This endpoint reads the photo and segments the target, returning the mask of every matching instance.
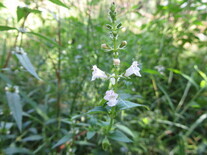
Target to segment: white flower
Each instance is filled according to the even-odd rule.
[[[107,75],[105,74],[106,73],[101,70],[95,65],[94,65],[92,69],[93,70],[92,74],[92,78],[91,81],[93,81],[97,78],[101,78],[102,79],[107,78]]]
[[[141,75],[139,71],[140,71],[140,68],[138,66],[138,62],[136,61],[134,61],[131,66],[127,69],[125,74],[123,75],[127,77],[128,77],[132,75],[132,74],[136,74],[134,75],[141,77]]]
[[[117,94],[112,90],[106,91],[106,95],[105,93],[104,99],[108,101],[107,104],[107,105],[111,107],[116,105],[118,103],[117,96],[118,98],[118,94]]]
[[[115,66],[119,66],[120,64],[120,59],[116,58],[117,59],[113,59],[113,63]]]

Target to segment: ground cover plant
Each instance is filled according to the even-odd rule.
[[[154,0],[149,2],[142,0],[137,1],[131,0],[126,1],[86,0],[81,1],[47,0],[36,1],[20,0],[14,0],[12,4],[8,1],[4,0],[0,2],[0,135],[0,154],[207,154],[207,112],[207,67],[207,0]]]

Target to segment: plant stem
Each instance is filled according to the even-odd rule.
[[[5,67],[6,69],[9,63],[9,59],[10,60],[12,54],[11,49],[8,53],[5,63],[2,68],[4,69]],[[17,35],[16,35],[14,43],[13,48],[16,47],[18,38],[20,34],[19,30]],[[28,14],[24,19],[22,24],[21,27],[22,28],[24,28],[25,23],[28,16]],[[22,43],[22,36],[20,42]],[[3,71],[4,70],[0,71],[3,72]]]

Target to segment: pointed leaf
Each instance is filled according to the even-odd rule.
[[[21,154],[29,154],[29,155],[33,154],[31,151],[25,148],[13,147],[9,147],[5,149],[4,152],[5,154],[9,155],[18,154],[16,153]]]
[[[24,18],[30,14],[31,13],[41,13],[41,11],[35,9],[31,9],[27,7],[19,7],[18,5],[17,10],[17,19],[18,23],[22,18]]]
[[[48,0],[51,2],[55,4],[66,8],[69,9],[69,7],[59,0]]]
[[[107,109],[101,106],[98,106],[88,111],[88,113],[98,113],[102,112],[107,113]]]
[[[120,131],[115,131],[115,132],[109,135],[109,138],[117,141],[129,143],[133,141],[129,139],[125,134]]]
[[[4,31],[13,30],[17,30],[17,29],[13,27],[5,26],[1,25],[0,27],[0,31]]]
[[[88,131],[87,134],[87,138],[88,140],[92,138],[96,133],[95,131]]]
[[[147,106],[135,103],[121,99],[120,98],[117,105],[117,109],[119,110],[123,110],[136,107],[140,106],[144,107],[148,109],[148,107]]]
[[[37,141],[42,139],[42,136],[38,135],[34,135],[27,137],[21,140],[24,142],[31,141]]]
[[[54,145],[53,146],[52,148],[54,148],[67,142],[71,140],[72,138],[72,134],[70,133],[66,135],[62,138]]]
[[[171,68],[167,69],[177,74],[179,74],[183,76],[183,77],[189,81],[198,89],[199,87],[197,83],[195,82],[193,78],[183,73],[179,70]]]
[[[6,92],[7,99],[9,107],[15,120],[20,131],[22,130],[22,106],[20,101],[20,97],[18,93],[14,92]]]
[[[3,7],[1,8],[6,8],[3,3],[0,2],[0,8]]]
[[[133,137],[135,137],[131,130],[127,127],[119,124],[116,124],[117,128],[121,130],[127,134]]]
[[[25,34],[31,34],[36,36],[42,39],[43,39],[56,47],[61,48],[62,48],[59,44],[52,40],[47,37],[44,36],[38,33],[32,32],[28,32]]]
[[[24,68],[29,72],[35,77],[39,80],[41,80],[37,74],[33,66],[30,61],[30,60],[27,55],[26,53],[22,53],[24,54],[20,53],[14,52],[17,57]]]

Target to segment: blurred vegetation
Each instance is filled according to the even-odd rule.
[[[100,48],[101,43],[107,43],[108,33],[105,27],[108,22],[108,9],[111,2],[104,0],[87,0],[79,1],[73,0],[69,1],[63,0],[43,0],[39,1],[31,0],[15,0],[13,4],[9,1],[3,0],[0,4],[0,69],[0,154],[111,154],[101,148],[100,127],[99,114],[92,114],[84,115],[101,101],[108,87],[100,81],[91,82],[91,67],[96,64],[104,70],[111,70],[111,55]],[[124,27],[120,34],[120,41],[127,40],[128,46],[120,53],[121,65],[123,71],[131,64],[132,60],[137,60],[141,65],[142,78],[133,78],[127,81],[121,81],[120,94],[132,101],[148,106],[149,110],[142,108],[136,108],[123,111],[117,121],[131,130],[128,135],[133,141],[132,143],[112,142],[112,154],[201,154],[207,154],[207,66],[207,0],[155,0],[151,1],[139,0],[116,0],[118,16]],[[19,92],[23,109],[22,130],[19,130],[8,105],[5,88],[8,84],[19,87]],[[42,81],[37,79],[24,69],[18,59],[12,52],[16,46],[22,46]]]

